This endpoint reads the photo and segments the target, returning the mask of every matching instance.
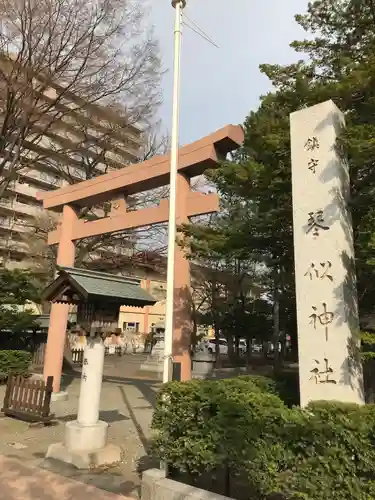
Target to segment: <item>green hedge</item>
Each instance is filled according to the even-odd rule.
[[[0,379],[2,380],[6,379],[10,375],[26,375],[28,374],[32,359],[32,356],[30,352],[19,350],[0,350]]]
[[[152,449],[155,456],[194,478],[204,473],[217,471],[224,464],[229,467],[231,479],[237,476],[247,479],[249,499],[255,499],[356,500],[369,500],[375,498],[375,409],[373,405],[361,406],[337,403],[319,402],[305,409],[287,407],[277,394],[277,384],[261,377],[240,377],[236,379],[216,381],[192,381],[183,383],[173,382],[166,385],[159,395],[152,425],[155,432]]]

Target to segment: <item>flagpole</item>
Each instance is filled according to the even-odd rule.
[[[174,54],[173,97],[172,120],[171,146],[170,161],[170,184],[169,207],[168,232],[167,284],[166,313],[164,351],[163,382],[168,382],[172,377],[173,334],[174,328],[174,280],[175,258],[176,232],[176,191],[178,164],[179,138],[180,87],[180,69],[181,47],[181,24],[182,12],[186,4],[186,0],[172,0],[172,5],[175,9],[174,40]]]

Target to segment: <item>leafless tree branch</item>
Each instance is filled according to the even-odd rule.
[[[0,0],[0,164],[0,196],[4,194],[8,184],[14,177],[15,172],[33,165],[46,157],[46,138],[56,140],[56,135],[63,137],[61,129],[71,127],[78,136],[82,131],[77,126],[77,115],[88,120],[98,120],[112,124],[112,131],[103,133],[103,140],[117,129],[118,138],[125,128],[142,122],[146,123],[152,117],[161,98],[159,88],[161,71],[157,43],[152,34],[145,26],[143,10],[135,0],[99,0],[93,3],[85,0]],[[59,149],[60,155],[74,153],[70,144]]]

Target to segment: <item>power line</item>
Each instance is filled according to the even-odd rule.
[[[183,14],[183,24],[197,34],[203,39],[212,45],[217,48],[219,48],[219,47],[212,38],[208,35],[199,27],[197,23],[196,23],[192,20],[184,13]]]
[[[186,27],[187,27],[197,34],[203,39],[209,43],[217,48],[219,48],[219,47],[212,38],[208,35],[193,21],[187,16],[184,13],[183,19],[184,17],[184,23]]]

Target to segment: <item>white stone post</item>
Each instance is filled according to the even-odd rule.
[[[294,243],[299,362],[300,396],[301,407],[315,400],[334,400],[359,403],[364,401],[361,365],[358,358],[358,317],[352,227],[348,206],[349,188],[349,176],[347,164],[337,152],[336,139],[345,125],[343,114],[331,100],[291,114],[291,142]]]
[[[105,349],[100,337],[96,337],[92,339],[89,339],[85,347],[81,378],[80,392],[78,408],[77,422],[82,425],[92,425],[97,423],[99,419],[100,400],[102,383]]]
[[[121,458],[121,448],[107,443],[108,423],[99,420],[100,402],[104,362],[105,348],[99,336],[89,339],[84,351],[77,420],[66,423],[65,442],[50,445],[46,457],[72,464],[81,469],[86,469],[106,464],[108,465],[118,463]]]

